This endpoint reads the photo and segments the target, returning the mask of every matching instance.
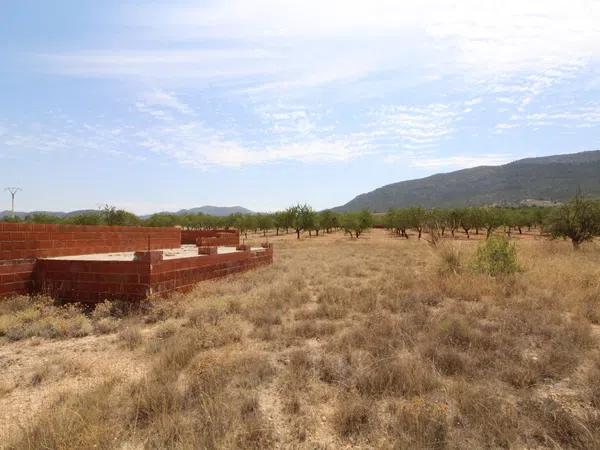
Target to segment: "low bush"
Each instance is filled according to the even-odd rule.
[[[474,263],[476,270],[491,276],[505,275],[514,273],[518,271],[519,267],[517,263],[517,253],[515,245],[510,243],[506,237],[500,236],[493,236],[481,243],[478,248],[476,258]]]

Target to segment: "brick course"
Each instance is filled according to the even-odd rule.
[[[243,252],[216,254],[216,246],[239,246],[239,234],[237,230],[182,230],[174,228],[28,224],[0,223],[0,297],[12,295],[42,292],[65,301],[94,303],[110,299],[130,301],[139,301],[151,295],[165,296],[172,292],[191,289],[198,282],[248,270],[273,263],[273,245],[267,246],[261,251],[251,251],[246,245]],[[45,259],[44,258],[85,254],[135,251],[134,261],[67,260]],[[199,252],[201,256],[164,260],[162,252],[156,249],[175,248],[185,243],[200,244]]]
[[[36,272],[36,281],[43,293],[68,301],[76,301],[84,303],[93,303],[109,299],[117,299],[129,301],[138,301],[152,295],[165,296],[176,291],[185,291],[192,288],[199,282],[241,272],[273,263],[273,248],[269,247],[261,251],[251,251],[163,260],[157,254],[162,252],[151,252],[147,257],[132,261],[87,261],[65,260],[39,260]]]
[[[239,244],[239,230],[181,230],[181,244],[195,244],[199,246],[234,246]]]
[[[40,258],[86,254],[130,251],[179,247],[181,243],[181,230],[174,228],[135,227],[115,226],[56,225],[40,224],[28,224],[0,223],[0,260],[10,260],[32,258]]]
[[[181,245],[181,231],[176,228],[68,225],[7,223],[0,222],[0,297],[11,295],[32,293],[37,292],[35,271],[40,258],[86,254],[131,251],[164,248],[175,248]]]

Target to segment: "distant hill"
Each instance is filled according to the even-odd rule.
[[[339,212],[366,209],[376,212],[381,212],[393,207],[407,207],[417,205],[428,207],[450,207],[501,204],[517,204],[534,201],[557,202],[566,200],[574,195],[579,186],[585,194],[600,197],[600,150],[570,154],[524,159],[499,166],[482,166],[386,185],[371,192],[359,195],[346,204],[332,209]]]
[[[35,214],[44,214],[61,218],[65,217],[69,217],[77,215],[92,213],[97,213],[99,210],[77,210],[69,212],[51,211],[33,211],[29,212],[17,211],[15,213],[16,216],[22,218]],[[12,217],[12,212],[8,210],[0,211],[0,219],[7,217]]]
[[[254,214],[254,212],[240,206],[223,207],[215,206],[209,206],[205,206],[188,209],[183,209],[176,212],[163,212],[169,214],[181,215],[202,213],[217,216],[227,216],[235,213],[250,214]],[[90,209],[88,210],[78,210],[69,212],[55,211],[49,211],[15,212],[15,215],[21,218],[35,214],[45,214],[61,218],[90,213],[97,213],[100,211]],[[10,210],[6,210],[4,211],[0,211],[0,219],[13,216]],[[146,218],[152,215],[144,215],[140,218]]]
[[[175,214],[179,215],[190,214],[195,214],[202,213],[214,216],[227,216],[233,214],[239,213],[244,214],[254,214],[254,212],[250,210],[240,206],[223,207],[206,205],[207,206],[203,206],[189,209],[184,209],[176,212]]]
[[[178,211],[174,212],[170,212],[164,211],[160,214],[172,214],[176,215],[197,214],[201,213],[214,216],[218,216],[222,217],[237,213],[246,214],[254,214],[254,212],[241,206],[237,206],[225,207],[205,205],[205,206],[198,207],[187,209],[182,209]],[[151,214],[148,215],[140,216],[142,218],[147,218],[151,216]]]

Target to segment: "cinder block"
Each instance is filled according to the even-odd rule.
[[[163,260],[163,251],[157,250],[153,250],[149,251],[138,251],[134,253],[134,261],[142,262],[146,262],[152,264]]]

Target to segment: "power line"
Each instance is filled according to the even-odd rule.
[[[11,194],[12,206],[12,210],[11,208],[12,213],[12,217],[15,218],[15,196],[17,192],[21,191],[23,190],[19,187],[8,187],[4,190],[7,191]]]

